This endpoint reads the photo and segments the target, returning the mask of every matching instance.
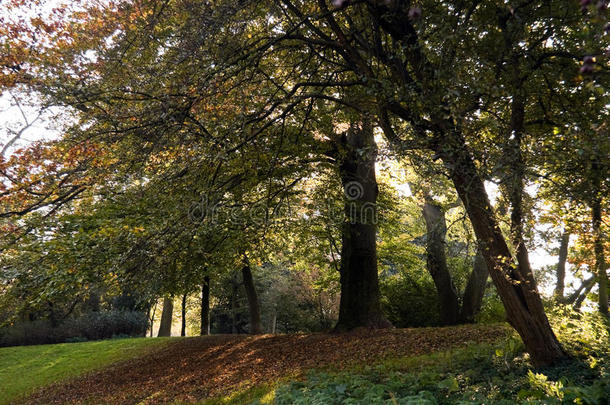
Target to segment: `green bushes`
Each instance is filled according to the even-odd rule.
[[[380,280],[381,300],[382,309],[388,320],[396,327],[404,328],[407,327],[415,327],[438,326],[440,321],[437,292],[431,279],[425,278],[421,280],[415,280],[407,276],[401,276],[384,277]]]
[[[8,346],[29,345],[97,340],[115,337],[144,336],[148,326],[148,321],[145,313],[132,311],[104,311],[100,312],[91,312],[77,318],[69,318],[54,327],[49,320],[41,320],[29,322],[23,322],[0,329],[0,346]]]
[[[610,352],[609,325],[607,320],[595,313],[577,313],[566,308],[559,307],[551,311],[551,321],[558,336],[574,358],[544,369],[532,369],[519,339],[514,337],[493,346],[485,345],[472,345],[464,349],[411,358],[390,359],[376,366],[364,366],[358,369],[336,373],[328,372],[317,372],[309,374],[305,380],[281,386],[275,392],[275,404],[508,404],[532,403],[545,404],[561,404],[565,403],[599,405],[610,404]]]

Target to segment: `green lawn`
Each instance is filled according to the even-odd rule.
[[[169,342],[171,338],[128,338],[110,340],[76,343],[0,348],[0,404],[6,404],[15,399],[28,394],[41,387],[56,382],[102,367],[117,361],[139,356],[148,350]]]

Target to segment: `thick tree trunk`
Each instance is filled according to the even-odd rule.
[[[377,213],[376,200],[378,192],[375,174],[376,145],[374,141],[373,129],[369,119],[364,119],[362,123],[352,124],[347,132],[342,137],[338,146],[340,150],[340,162],[339,171],[345,195],[345,220],[342,230],[342,240],[340,274],[341,291],[339,317],[335,330],[340,331],[350,330],[359,327],[377,328],[391,326],[383,315],[380,307],[376,247],[376,231]]]
[[[608,281],[605,258],[603,232],[601,227],[602,222],[601,199],[596,197],[592,205],[592,223],[594,239],[595,265],[599,291],[598,295],[599,299],[599,312],[607,316],[608,314]]]
[[[242,269],[243,284],[245,289],[247,298],[250,318],[250,334],[261,334],[263,331],[261,319],[259,300],[255,287],[250,267],[247,263]]]
[[[476,315],[480,312],[482,304],[488,276],[488,272],[485,260],[479,251],[475,257],[473,266],[473,270],[470,276],[466,287],[464,293],[460,317],[460,321],[463,323],[474,323]]]
[[[173,313],[173,300],[169,297],[165,297],[163,303],[162,313],[161,317],[159,330],[158,333],[158,337],[167,337],[171,336],[171,332]]]
[[[202,284],[201,307],[201,326],[200,335],[210,335],[210,278],[206,275]]]
[[[186,312],[187,294],[183,294],[182,298],[181,307],[181,336],[186,336]]]
[[[452,180],[469,216],[478,240],[482,247],[482,253],[491,277],[506,309],[508,321],[514,327],[521,337],[527,350],[536,366],[548,365],[567,356],[549,324],[535,285],[532,281],[531,275],[523,275],[520,268],[516,268],[515,263],[497,222],[483,183],[463,138],[455,129],[450,129],[436,147],[436,151],[448,169]],[[521,263],[527,260],[522,251],[517,253]]]
[[[426,250],[427,268],[435,284],[439,300],[440,308],[440,317],[442,325],[456,325],[459,321],[459,300],[457,292],[448,269],[446,257],[445,246],[446,227],[445,214],[440,206],[435,203],[431,198],[427,197],[423,209],[423,216],[425,220],[427,231]]]
[[[564,298],[565,280],[566,270],[566,266],[568,251],[570,234],[565,230],[561,238],[559,250],[558,255],[558,261],[556,271],[556,284],[555,288],[554,293],[556,300],[561,302]]]

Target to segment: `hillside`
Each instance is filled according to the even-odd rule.
[[[177,401],[191,402],[228,395],[262,384],[268,384],[279,379],[303,375],[306,370],[330,368],[340,370],[350,366],[375,364],[385,358],[395,358],[425,354],[466,346],[475,343],[492,343],[508,335],[508,329],[503,326],[488,326],[479,325],[442,328],[363,330],[344,335],[327,334],[269,335],[256,336],[236,335],[222,335],[177,339],[144,356],[122,362],[64,383],[49,386],[38,391],[24,402],[29,404],[90,403],[130,404],[137,403],[165,403]]]

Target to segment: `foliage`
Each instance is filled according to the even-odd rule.
[[[119,337],[134,337],[143,336],[148,328],[148,320],[145,313],[132,311],[104,311],[100,312],[92,312],[79,317],[66,319],[58,325],[54,325],[48,320],[25,321],[0,329],[0,346],[34,345],[92,340],[98,340]]]
[[[532,369],[523,353],[523,347],[520,341],[513,337],[498,345],[472,345],[467,348],[410,358],[398,358],[384,361],[379,365],[368,365],[346,372],[316,372],[309,374],[305,380],[282,385],[275,392],[275,404],[354,404],[359,403],[382,404],[465,404],[488,403],[498,404],[531,403],[557,404],[564,403],[589,404],[605,404],[610,396],[610,342],[608,335],[610,324],[597,314],[576,314],[564,308],[553,312],[551,318],[562,342],[576,356],[572,359],[545,369]]]
[[[153,339],[137,338],[139,339],[117,339],[101,341],[38,346],[0,348],[0,404],[7,404],[30,393],[40,387],[65,380],[90,371],[100,368],[117,361],[124,360],[139,356],[149,351],[163,346],[168,343],[168,339],[163,338]]]

